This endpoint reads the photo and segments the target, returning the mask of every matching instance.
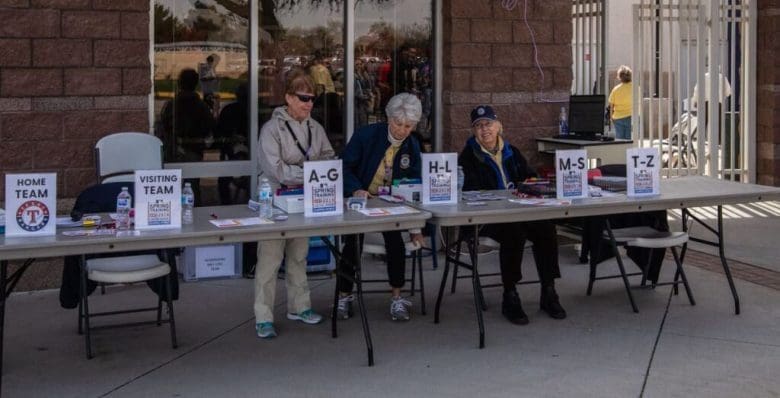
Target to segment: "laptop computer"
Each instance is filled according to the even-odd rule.
[[[565,136],[556,136],[556,138],[590,140],[600,140],[604,130],[604,115],[606,99],[604,95],[574,95],[570,97],[570,103],[568,115],[569,135]]]

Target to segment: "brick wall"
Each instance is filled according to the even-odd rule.
[[[459,152],[470,135],[469,111],[479,104],[492,104],[503,122],[505,138],[523,152],[532,164],[538,164],[543,160],[538,157],[534,137],[557,134],[557,123],[560,107],[568,101],[571,84],[571,0],[529,0],[525,15],[534,34],[538,51],[538,60],[544,75],[544,79],[534,64],[534,47],[524,19],[524,5],[522,0],[513,11],[504,10],[501,1],[487,0],[453,0],[444,2],[443,50],[443,112],[444,150]]]
[[[58,176],[58,198],[74,198],[84,187],[95,183],[93,152],[95,141],[109,133],[123,131],[149,131],[147,97],[151,90],[149,55],[149,0],[0,0],[0,132],[0,176],[10,172],[56,172]],[[62,259],[39,259],[17,286],[17,291],[59,287]],[[58,207],[67,211],[72,205],[72,200],[59,200]],[[0,204],[4,201],[4,176],[0,181]],[[21,263],[12,262],[10,273]]]
[[[760,1],[758,4],[759,12],[758,26],[757,61],[757,133],[756,152],[757,158],[757,182],[761,184],[780,186],[780,127],[780,72],[780,64],[777,57],[780,45],[780,1]]]
[[[147,97],[151,89],[149,57],[149,0],[0,0],[0,75],[0,174],[11,172],[58,172],[58,197],[72,198],[85,187],[95,182],[93,150],[95,142],[106,134],[122,131],[149,131]],[[0,193],[4,191],[4,178],[0,182]]]

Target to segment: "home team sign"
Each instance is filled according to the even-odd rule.
[[[9,236],[56,235],[56,173],[41,173],[39,174],[7,174],[5,180],[6,226],[5,234]]]
[[[135,205],[135,230],[181,228],[181,169],[170,169],[168,170],[139,170],[135,172],[135,193],[134,197]]]

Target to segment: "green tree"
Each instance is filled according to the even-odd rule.
[[[181,34],[185,29],[184,25],[176,18],[172,14],[167,7],[160,4],[155,4],[154,9],[154,39],[155,43],[170,43],[182,40],[181,39]]]

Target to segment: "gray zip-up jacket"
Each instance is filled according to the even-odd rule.
[[[285,106],[275,108],[271,117],[261,128],[259,143],[259,157],[260,177],[267,177],[274,190],[281,185],[303,185],[303,164],[307,157],[295,143],[296,137],[302,149],[307,152],[308,160],[325,160],[332,159],[335,154],[324,129],[319,123],[310,117],[300,122],[293,119],[287,112]],[[309,131],[311,131],[311,142],[309,142]],[[293,131],[288,130],[288,124]]]

